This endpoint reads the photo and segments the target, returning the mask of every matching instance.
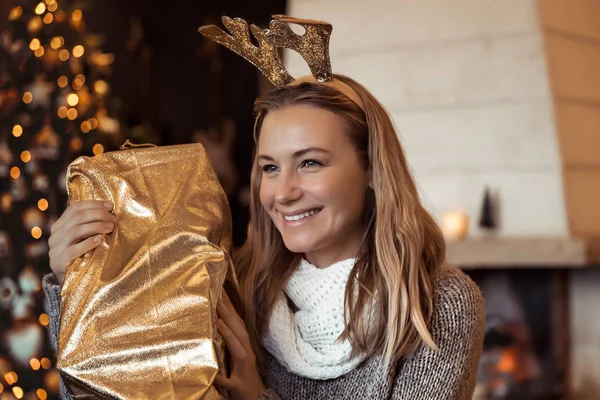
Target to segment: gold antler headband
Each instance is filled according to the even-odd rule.
[[[302,19],[281,15],[274,15],[268,29],[262,29],[253,24],[249,26],[245,20],[238,18],[222,17],[223,24],[231,34],[214,25],[203,26],[198,29],[200,33],[233,51],[250,62],[262,72],[275,86],[279,87],[300,82],[311,81],[305,77],[295,80],[286,70],[278,53],[278,48],[286,48],[291,49],[299,53],[307,63],[316,82],[322,83],[337,89],[356,103],[364,110],[360,96],[346,84],[333,78],[329,55],[329,42],[332,30],[332,25],[326,22],[306,19]],[[306,32],[302,35],[295,34],[289,26],[290,22],[303,26]],[[250,30],[257,41],[258,47],[251,41]]]

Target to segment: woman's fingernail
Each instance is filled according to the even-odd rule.
[[[101,243],[102,239],[100,236],[96,236],[93,238],[93,242],[97,244]]]
[[[113,204],[110,202],[104,202],[104,206],[105,208],[110,210],[111,209],[113,208]]]

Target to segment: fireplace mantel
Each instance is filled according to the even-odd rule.
[[[588,250],[586,241],[582,239],[563,237],[482,237],[478,238],[469,238],[458,241],[448,241],[447,246],[447,262],[465,269],[533,268],[580,268],[589,265]]]

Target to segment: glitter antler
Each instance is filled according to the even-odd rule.
[[[276,86],[282,86],[294,80],[285,69],[277,53],[277,48],[269,43],[265,37],[266,31],[252,24],[250,28],[259,45],[255,46],[252,42],[250,36],[247,22],[240,18],[233,19],[229,17],[223,16],[222,22],[232,35],[228,34],[220,28],[214,25],[203,26],[199,30],[200,33],[209,38],[233,51],[250,62],[256,67]]]
[[[320,82],[332,81],[333,78],[329,55],[329,43],[332,30],[332,25],[327,22],[295,18],[283,15],[274,15],[270,24],[270,28],[267,32],[267,38],[274,46],[288,48],[299,53],[307,63],[313,76]],[[302,35],[295,34],[289,26],[289,23],[297,24],[305,28],[306,32]]]
[[[294,18],[282,15],[274,15],[268,30],[264,30],[254,25],[249,26],[258,43],[258,47],[253,44],[250,36],[247,22],[240,18],[223,17],[222,22],[231,34],[227,33],[215,25],[204,26],[199,29],[200,33],[233,51],[253,64],[276,86],[281,86],[291,83],[294,79],[286,70],[278,54],[278,47],[284,47],[297,51],[306,61],[314,77],[321,82],[329,81],[333,79],[329,57],[329,40],[332,30],[332,26],[326,22]],[[304,27],[306,31],[304,35],[297,35],[289,28],[288,23],[295,23]]]

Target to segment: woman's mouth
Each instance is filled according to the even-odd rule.
[[[314,215],[320,212],[323,209],[317,208],[312,210],[304,212],[294,215],[284,215],[284,219],[287,221],[298,221]]]

